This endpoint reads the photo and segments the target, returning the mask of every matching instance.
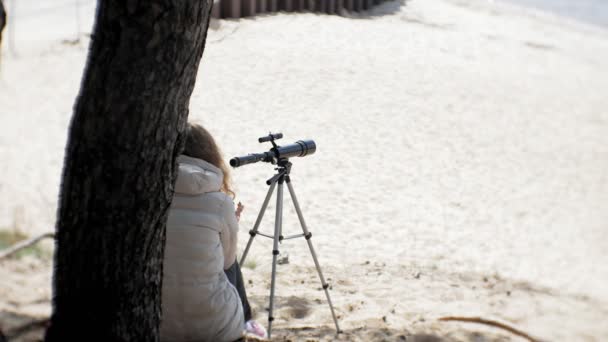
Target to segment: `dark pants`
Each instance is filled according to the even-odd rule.
[[[244,285],[242,273],[239,265],[236,260],[225,272],[226,275],[230,283],[236,288],[242,303],[245,321],[246,322],[252,319],[252,315],[251,308],[248,301],[246,291]]]

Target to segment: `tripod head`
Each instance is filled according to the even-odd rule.
[[[270,185],[280,180],[281,182],[286,179],[289,183],[289,175],[291,170],[292,164],[287,158],[285,158],[277,161],[277,163],[278,167],[274,169],[278,172],[274,175],[274,176],[267,180],[265,184]]]

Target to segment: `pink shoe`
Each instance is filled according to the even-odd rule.
[[[257,337],[265,339],[268,337],[266,330],[262,325],[253,320],[250,320],[246,322],[246,333],[251,334]]]

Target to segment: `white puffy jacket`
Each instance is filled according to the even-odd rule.
[[[219,190],[223,180],[223,174],[220,169],[203,160],[181,155],[178,159],[179,171],[176,183],[174,196],[168,217],[163,270],[162,301],[161,341],[212,341],[216,342],[236,340],[241,337],[244,327],[244,318],[242,305],[237,291],[228,281],[223,271],[236,260],[236,252],[238,224],[236,219],[234,203],[230,197]]]

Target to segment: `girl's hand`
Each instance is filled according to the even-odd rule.
[[[242,212],[244,208],[244,207],[240,201],[237,206],[237,208],[235,214],[238,222],[240,219],[240,217]]]

